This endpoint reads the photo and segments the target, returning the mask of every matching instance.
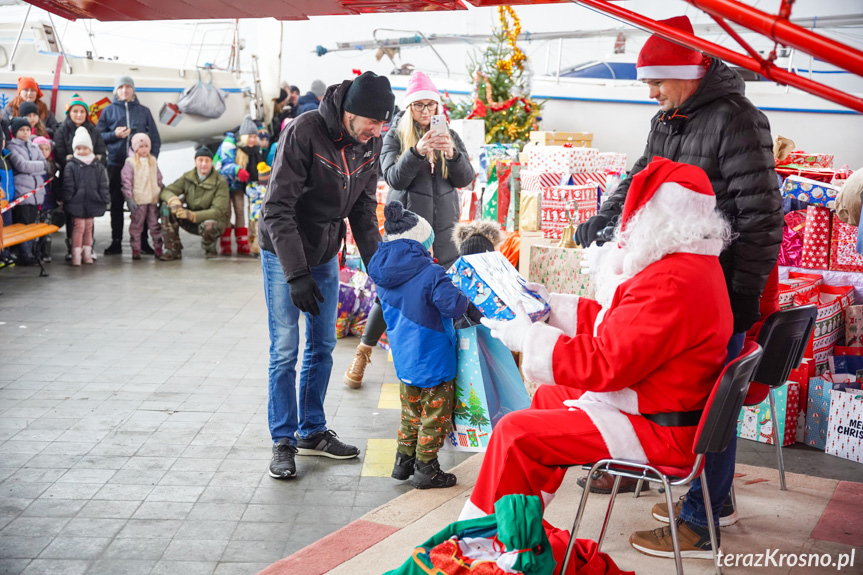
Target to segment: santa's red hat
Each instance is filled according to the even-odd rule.
[[[646,167],[633,177],[628,190],[621,217],[621,230],[625,227],[634,215],[649,202],[657,202],[673,211],[692,216],[703,216],[713,212],[716,206],[716,198],[709,179],[704,170],[696,166],[676,162],[660,157],[655,157]]]
[[[641,80],[658,79],[677,79],[692,80],[701,78],[706,74],[705,58],[700,52],[680,45],[654,34],[645,43],[639,53],[636,66],[637,70],[637,79]],[[680,16],[658,22],[694,34],[693,26],[687,16]]]

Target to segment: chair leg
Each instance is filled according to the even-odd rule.
[[[564,575],[570,561],[577,533],[586,505],[587,499],[590,493],[590,489],[594,473],[600,465],[596,464],[590,471],[587,476],[586,482],[571,532],[570,537],[559,573]]]
[[[702,469],[701,477],[703,497],[709,532],[716,575],[721,575],[721,567],[718,558],[718,547],[716,535],[716,525],[714,524],[712,506],[709,491],[707,487],[707,482],[704,470]]]
[[[777,452],[780,481],[780,490],[785,491],[786,487],[783,456],[782,449],[783,438],[779,436],[779,427],[776,412],[773,390],[772,387],[768,395],[770,405],[774,444],[775,444]]]
[[[682,559],[680,550],[679,537],[676,522],[676,518],[674,515],[674,504],[670,485],[666,477],[663,474],[662,478],[664,490],[666,497],[669,515],[669,526],[674,550],[676,570],[678,575],[683,575],[683,570]]]
[[[597,547],[597,551],[600,551],[605,536],[608,523],[609,523],[615,499],[618,492],[622,476],[618,475],[615,478],[613,486],[610,495],[609,503],[607,509],[606,515],[603,522]]]
[[[639,479],[633,496],[635,498],[641,497],[640,496],[643,486],[644,481],[643,479]]]

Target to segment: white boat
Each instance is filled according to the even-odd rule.
[[[134,78],[136,95],[141,104],[149,108],[157,122],[163,144],[198,142],[209,142],[240,125],[244,116],[256,109],[252,88],[244,83],[238,71],[211,69],[200,71],[205,82],[212,76],[213,85],[226,93],[226,110],[219,118],[211,119],[185,114],[176,126],[159,122],[159,113],[165,103],[176,103],[183,90],[197,82],[197,69],[184,67],[179,55],[173,67],[144,66],[113,60],[64,54],[52,26],[41,22],[27,22],[23,28],[19,23],[0,23],[0,109],[17,95],[17,78],[23,76],[33,77],[38,83],[43,94],[43,101],[61,123],[65,116],[65,105],[74,94],[79,94],[90,106],[105,99],[113,101],[113,85],[115,77],[126,74]]]

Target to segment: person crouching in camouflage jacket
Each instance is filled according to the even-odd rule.
[[[195,169],[185,173],[177,180],[162,190],[161,197],[162,202],[160,211],[164,250],[160,260],[169,261],[181,258],[182,245],[179,236],[179,227],[192,234],[201,236],[201,244],[208,259],[217,257],[217,243],[228,223],[226,217],[229,200],[229,188],[226,179],[213,168],[213,153],[207,148],[202,146],[195,152]]]

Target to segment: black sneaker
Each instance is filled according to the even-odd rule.
[[[155,253],[154,249],[147,243],[143,242],[141,246],[141,253],[145,255],[154,255]]]
[[[337,459],[350,459],[358,456],[360,451],[357,447],[345,444],[338,439],[336,433],[331,430],[327,430],[318,433],[307,439],[298,439],[298,455],[311,455],[322,456]]]
[[[391,476],[395,479],[400,480],[406,480],[414,473],[416,461],[416,456],[409,456],[400,452],[397,452],[395,463]]]
[[[273,456],[268,469],[269,475],[274,478],[281,479],[290,479],[296,476],[295,454],[297,453],[297,447],[291,444],[287,438],[283,438],[273,445],[272,451]]]
[[[411,483],[416,489],[447,488],[456,485],[457,479],[454,474],[445,472],[441,470],[438,458],[426,463],[417,460],[415,465],[413,477]]]
[[[118,255],[122,254],[122,244],[118,241],[114,241],[103,251],[104,255]]]

